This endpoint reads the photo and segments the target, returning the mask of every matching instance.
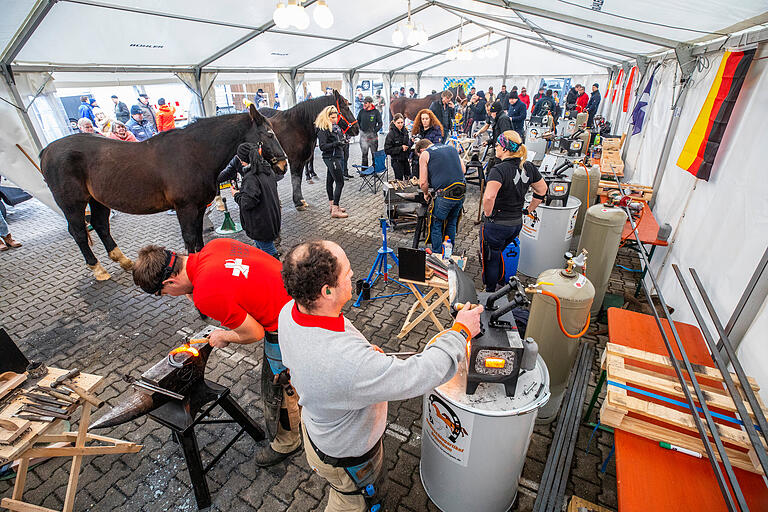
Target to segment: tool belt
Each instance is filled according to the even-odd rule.
[[[383,444],[383,437],[378,440],[370,450],[361,456],[353,457],[333,457],[322,452],[316,445],[307,432],[307,438],[318,457],[322,462],[333,467],[342,468],[346,468],[360,465],[374,458],[382,448]]]
[[[485,217],[485,221],[496,225],[512,227],[522,225],[522,217],[517,219],[495,219],[492,217]]]
[[[455,182],[450,185],[442,189],[438,190],[434,192],[435,197],[444,197],[448,199],[452,199],[456,200],[463,199],[466,193],[466,183],[462,182]]]

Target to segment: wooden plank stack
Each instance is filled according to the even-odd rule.
[[[608,343],[602,357],[602,366],[607,372],[607,393],[600,412],[601,424],[626,431],[659,442],[665,442],[698,452],[706,458],[706,452],[689,409],[622,388],[618,384],[641,390],[681,402],[685,402],[683,390],[675,375],[668,357],[615,344]],[[737,424],[715,418],[729,458],[733,466],[758,474],[763,473],[747,435]],[[706,395],[707,404],[711,411],[738,419],[735,406],[723,383],[723,375],[713,367],[695,365],[694,369],[698,381]],[[749,383],[756,395],[765,414],[768,410],[759,399],[759,385],[750,377]],[[696,399],[692,386],[688,384],[691,395]],[[747,410],[754,421],[750,407],[745,403]],[[734,381],[738,385],[736,374],[731,374]]]
[[[637,196],[638,198],[648,202],[653,198],[653,191],[652,187],[637,184],[627,183],[622,183],[621,188],[626,192],[633,196]],[[614,181],[606,180],[600,180],[597,193],[599,195],[606,195],[612,191],[620,191],[619,184]]]

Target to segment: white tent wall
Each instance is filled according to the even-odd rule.
[[[674,319],[693,324],[695,320],[670,265],[676,262],[686,273],[689,267],[696,268],[723,324],[728,320],[768,243],[768,203],[752,193],[765,179],[764,153],[755,146],[756,134],[768,133],[768,103],[764,99],[764,92],[768,87],[768,49],[761,44],[746,78],[715,161],[710,182],[699,180],[677,166],[676,162],[708,93],[723,53],[709,54],[709,68],[694,72],[691,85],[655,204],[654,213],[660,224],[667,222],[674,228],[669,249],[657,251],[651,266],[666,301],[675,308]],[[768,323],[768,308],[763,307],[739,348],[740,359],[763,388],[762,395],[768,400],[768,353],[765,349],[765,331],[758,328]],[[645,159],[652,160],[653,150],[657,156],[663,143],[664,130],[658,130],[644,138],[640,151]],[[668,108],[668,96],[664,96],[664,105],[656,105],[656,109]],[[649,175],[644,168],[642,176]]]
[[[16,145],[20,146],[39,164],[37,152],[35,145],[24,125],[19,112],[15,107],[4,101],[0,101],[0,124],[3,128],[0,132],[0,161],[2,165],[0,172],[18,186],[30,193],[57,213],[61,213],[43,179],[41,174]],[[7,100],[13,98],[5,82],[0,82],[0,97]]]

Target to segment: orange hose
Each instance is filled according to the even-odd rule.
[[[559,326],[564,335],[570,338],[574,339],[579,338],[586,333],[589,327],[591,318],[591,313],[588,313],[586,324],[581,332],[575,335],[573,335],[567,332],[563,324],[561,316],[561,306],[559,298],[554,294],[548,291],[544,290],[537,290],[537,292],[550,297],[554,299],[556,304],[557,318]]]

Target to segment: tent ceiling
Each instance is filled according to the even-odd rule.
[[[76,66],[189,68],[263,70],[409,72],[455,70],[460,74],[502,74],[506,36],[510,38],[511,53],[508,66],[529,66],[509,73],[548,74],[556,65],[581,66],[584,73],[616,64],[638,55],[654,54],[683,42],[710,40],[723,36],[722,29],[760,23],[768,19],[765,0],[741,0],[724,7],[719,0],[646,0],[605,0],[600,12],[591,9],[592,0],[412,0],[413,20],[423,25],[432,37],[426,44],[401,49],[393,45],[390,38],[397,22],[403,22],[407,8],[406,0],[328,0],[335,17],[334,27],[325,31],[312,22],[306,31],[277,30],[270,20],[276,0],[258,2],[182,0],[57,0],[6,0],[0,25],[0,46],[5,53],[31,15],[51,3],[52,7],[12,61],[11,65]],[[445,63],[444,51],[457,42],[460,19],[464,18],[463,39],[473,49],[486,44],[489,30],[493,40],[505,39],[499,46],[500,57],[493,62],[478,60],[467,63]],[[313,0],[305,0],[311,16]]]

